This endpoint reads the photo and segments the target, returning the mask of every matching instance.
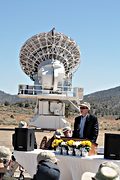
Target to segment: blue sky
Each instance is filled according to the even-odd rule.
[[[73,79],[73,87],[84,87],[84,94],[88,94],[94,92],[120,86],[120,26],[120,0],[61,0],[60,1],[54,0],[46,0],[42,1],[38,0],[10,0],[12,1],[5,0],[1,0],[0,3],[0,78],[0,90],[10,94],[17,94],[18,90],[18,84],[34,84],[29,78],[22,70],[20,66],[19,59],[19,53],[22,46],[27,39],[34,35],[42,32],[46,32],[50,31],[54,26],[57,32],[61,32],[75,40],[78,45],[79,45],[81,53],[81,61],[80,65],[78,69],[74,74]]]

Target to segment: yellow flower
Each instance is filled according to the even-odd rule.
[[[84,147],[86,145],[85,141],[81,141],[81,145]]]
[[[61,143],[62,142],[64,141],[61,139],[54,139],[54,141],[52,143],[52,148],[59,146]]]
[[[87,146],[91,147],[92,145],[92,143],[91,142],[87,140],[86,142],[85,140],[85,146]]]
[[[74,144],[74,140],[70,140],[65,143],[69,146],[73,146]]]
[[[84,141],[81,141],[81,146],[86,147],[91,147],[92,143],[88,140]]]

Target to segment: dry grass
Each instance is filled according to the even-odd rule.
[[[30,108],[17,107],[13,106],[0,106],[0,124],[3,125],[3,124],[6,125],[10,124],[13,125],[18,125],[18,122],[22,120],[27,122],[33,117],[34,113],[32,109]]]
[[[16,106],[2,106],[1,104],[0,109],[0,125],[4,124],[5,125],[11,124],[12,125],[17,125],[19,121],[23,120],[27,122],[34,116],[34,111],[33,109],[29,107],[29,108],[20,107]],[[106,118],[98,118],[100,130],[120,131],[120,120],[116,120],[110,117],[108,119],[108,117]],[[75,116],[67,118],[66,118],[71,124],[73,128],[73,126]]]
[[[33,109],[29,108],[17,107],[4,106],[0,106],[0,126],[3,127],[11,127],[13,128],[17,126],[19,121],[23,120],[27,122],[31,119],[34,115]],[[116,120],[111,118],[104,119],[106,118],[98,118],[99,124],[100,129],[98,138],[97,143],[101,146],[103,146],[104,142],[104,134],[105,132],[120,133],[120,120]],[[0,145],[3,145],[4,143],[10,147],[11,147],[11,134],[14,132],[8,132],[0,131]],[[41,140],[44,135],[47,135],[47,137],[51,137],[53,133],[54,132],[36,132],[37,140],[38,145],[39,145]],[[74,119],[74,115],[73,117],[70,117],[66,119],[72,124],[72,129],[73,127]]]

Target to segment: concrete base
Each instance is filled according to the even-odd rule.
[[[57,129],[62,128],[68,126],[70,126],[70,123],[65,120],[63,116],[46,116],[40,115],[36,115],[30,120],[29,125],[30,126],[34,126],[38,128],[49,129]]]

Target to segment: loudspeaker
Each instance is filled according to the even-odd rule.
[[[119,160],[120,160],[120,134],[115,134],[105,133],[104,142],[104,158],[108,159]]]
[[[13,142],[14,150],[21,151],[30,151],[34,150],[35,136],[34,131],[33,129],[25,128],[15,128],[15,134],[13,136]]]

